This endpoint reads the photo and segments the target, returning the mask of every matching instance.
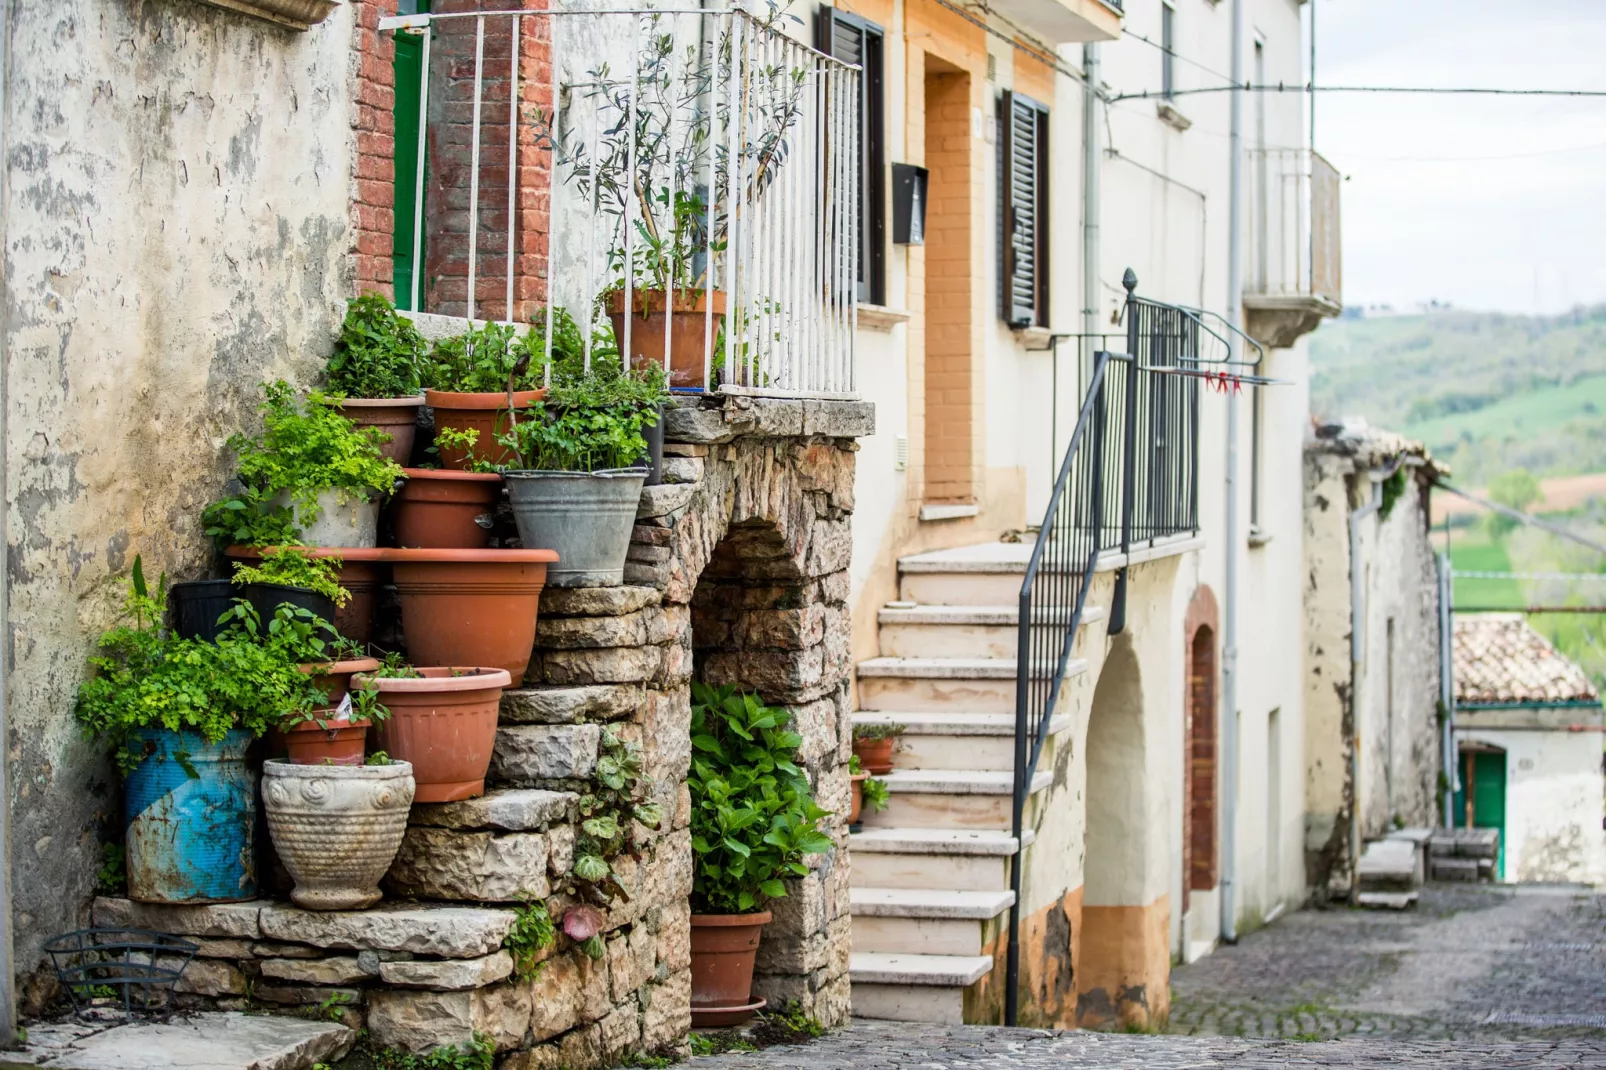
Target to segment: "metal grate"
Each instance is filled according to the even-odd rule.
[[[120,1010],[125,1015],[170,1013],[172,1009],[171,992],[199,946],[168,934],[136,929],[91,928],[56,936],[45,944],[58,978],[79,1017],[91,1017],[94,1013]]]

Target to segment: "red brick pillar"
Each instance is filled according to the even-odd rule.
[[[396,0],[351,0],[355,22],[353,76],[353,122],[355,137],[350,252],[353,278],[353,296],[375,291],[393,298],[394,184],[394,123],[395,83],[393,34],[378,32],[379,17],[396,13]]]
[[[509,106],[514,20],[505,14],[486,18],[480,77],[480,114],[475,303],[475,318],[527,320],[545,301],[550,166],[547,152],[535,149],[535,109],[550,110],[551,17],[540,12],[545,3],[534,5],[518,19],[518,158],[513,213],[509,215]],[[439,20],[432,46],[425,222],[424,311],[459,316],[467,312],[474,135],[473,130],[477,19]],[[435,13],[508,10],[503,0],[436,0]],[[515,299],[510,317],[505,303],[511,222]]]

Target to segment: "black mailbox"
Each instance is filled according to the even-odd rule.
[[[928,178],[927,168],[895,162],[892,166],[893,238],[894,244],[924,245]]]

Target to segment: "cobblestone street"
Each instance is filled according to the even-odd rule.
[[[1570,889],[1438,885],[1425,889],[1416,910],[1397,914],[1342,910],[1298,912],[1174,974],[1171,1036],[1114,1035],[858,1021],[851,1028],[807,1045],[692,1059],[707,1070],[841,1070],[875,1067],[983,1070],[1045,1070],[1062,1068],[1327,1067],[1606,1067],[1606,897]]]

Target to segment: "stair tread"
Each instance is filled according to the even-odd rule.
[[[1011,770],[896,769],[880,778],[892,793],[922,793],[968,795],[1009,795],[1013,793],[1014,776]],[[1053,782],[1052,771],[1040,769],[1033,775],[1028,794],[1034,794],[1046,788]]]
[[[853,952],[850,957],[850,979],[853,983],[961,987],[974,983],[992,971],[994,963],[991,956],[963,956],[865,952]]]
[[[855,887],[850,890],[850,910],[855,916],[987,921],[1007,911],[1016,899],[1014,893],[1007,889],[979,891],[965,891],[944,889],[913,889],[870,887]]]
[[[854,711],[851,722],[856,725],[893,724],[904,726],[907,734],[953,736],[996,736],[1011,737],[1015,734],[1016,716],[1013,712],[980,713],[939,711],[923,712],[873,711]],[[1074,721],[1067,712],[1052,717],[1046,734],[1051,737],[1070,728]]]
[[[884,624],[942,625],[977,625],[1015,627],[1018,623],[1018,607],[1013,605],[996,605],[890,604],[879,610],[879,623]],[[1083,612],[1082,623],[1087,624],[1103,619],[1106,611],[1102,606],[1086,605]]]
[[[870,828],[850,836],[850,850],[862,853],[1009,857],[1016,853],[1016,838],[1004,830],[906,827]],[[1033,830],[1027,829],[1022,835],[1028,847],[1036,839]]]
[[[859,662],[856,670],[860,677],[922,678],[927,679],[1016,679],[1016,659],[992,658],[936,658],[878,657]],[[1073,658],[1067,662],[1066,677],[1078,675],[1086,671],[1087,663],[1085,659]]]
[[[1024,573],[1034,548],[1032,542],[1005,543],[991,542],[900,557],[898,564],[901,573],[980,572],[1001,573]]]

